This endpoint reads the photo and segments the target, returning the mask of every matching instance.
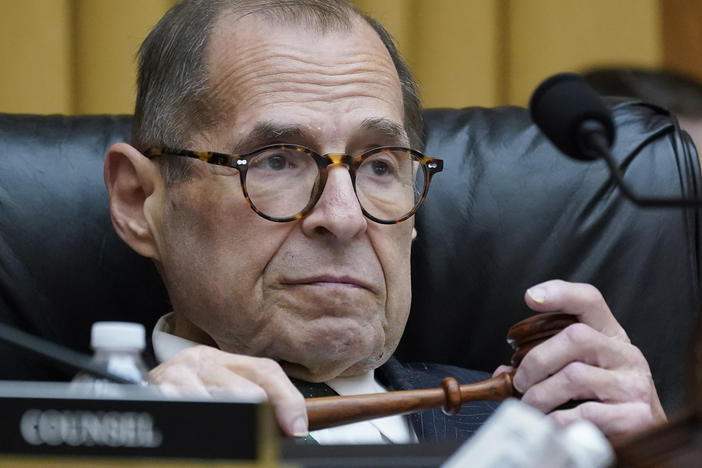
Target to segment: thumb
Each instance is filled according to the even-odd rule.
[[[552,280],[530,287],[525,294],[525,302],[533,310],[540,312],[549,312],[558,311],[576,316],[578,321],[585,324],[607,336],[621,338],[628,342],[629,340],[624,330],[619,324],[610,310],[599,290],[590,284],[580,283],[573,283],[560,280]]]

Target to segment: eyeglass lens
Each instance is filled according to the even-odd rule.
[[[301,212],[307,205],[313,195],[318,177],[319,168],[313,157],[304,152],[289,148],[276,147],[264,150],[249,160],[246,178],[246,187],[250,201],[262,213],[275,218],[287,218]],[[365,158],[357,170],[355,183],[357,196],[360,204],[370,215],[382,220],[394,220],[402,217],[414,209],[420,198],[424,185],[424,173],[413,155],[406,151],[381,150]]]

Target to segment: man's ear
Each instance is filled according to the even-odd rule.
[[[134,250],[141,255],[157,260],[159,259],[158,234],[163,206],[161,202],[164,195],[164,185],[158,165],[143,155],[133,147],[125,143],[116,143],[110,147],[107,153],[104,168],[104,178],[109,196],[110,212],[113,224],[119,236]]]

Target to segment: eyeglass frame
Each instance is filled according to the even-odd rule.
[[[243,154],[232,154],[204,151],[196,151],[163,147],[150,147],[142,154],[149,159],[161,156],[173,156],[193,158],[210,164],[228,167],[236,169],[239,173],[242,191],[246,201],[253,211],[265,219],[275,222],[288,222],[301,219],[312,210],[319,200],[323,192],[327,179],[329,166],[344,166],[349,170],[353,188],[363,214],[369,219],[380,224],[397,224],[406,220],[415,214],[426,198],[431,180],[434,174],[441,172],[443,168],[443,160],[427,156],[416,150],[399,146],[382,146],[373,148],[354,156],[343,153],[333,153],[321,154],[301,145],[280,143],[263,146]],[[259,210],[251,200],[246,187],[246,176],[249,161],[259,153],[273,148],[288,149],[304,152],[314,160],[318,167],[318,174],[309,201],[305,207],[297,213],[291,216],[282,218],[273,217]],[[382,220],[368,213],[361,203],[356,188],[356,171],[365,159],[382,151],[399,151],[408,153],[419,163],[425,175],[422,193],[412,209],[406,214],[395,220]]]

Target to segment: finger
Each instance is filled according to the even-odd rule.
[[[229,354],[225,363],[226,367],[261,387],[265,392],[274,409],[281,428],[287,434],[294,437],[305,437],[308,433],[308,420],[305,401],[303,397],[284,372],[278,363],[271,359]]]
[[[594,286],[582,283],[572,283],[559,280],[552,280],[534,286],[528,289],[525,294],[525,301],[530,308],[538,312],[559,311],[576,316],[580,322],[586,324],[608,336],[619,338],[629,343],[626,333],[614,317],[601,294]]]
[[[203,390],[209,397],[208,385],[217,393],[227,391],[235,393],[238,385],[244,385],[244,393],[255,392],[255,386],[261,388],[272,405],[281,429],[290,436],[301,437],[308,434],[308,424],[305,400],[293,385],[277,363],[272,360],[228,353],[208,346],[197,346],[181,351],[165,363],[154,369],[155,382],[169,382],[180,387],[180,393],[199,391],[201,396]]]
[[[514,371],[514,367],[506,365],[501,365],[492,373],[492,377],[494,377],[501,374],[508,373]]]
[[[166,378],[159,378],[158,383],[154,381],[159,391],[165,396],[173,398],[180,397],[196,397],[200,398],[217,397],[233,398],[248,402],[262,402],[267,399],[265,391],[257,385],[225,369],[219,368],[217,372],[217,380],[208,379],[208,382],[203,382],[199,376],[181,369],[177,373],[178,379]]]
[[[584,419],[593,423],[606,435],[611,435],[636,431],[649,426],[658,422],[653,415],[649,406],[642,402],[634,402],[610,404],[590,401],[581,404],[571,409],[554,411],[548,415],[560,426],[566,426],[576,421]]]
[[[259,403],[267,401],[267,396],[265,391],[257,385],[242,378],[241,381],[233,391],[232,388],[215,386],[207,388],[210,396],[220,398],[231,398],[238,399],[244,402]]]
[[[651,401],[652,383],[646,376],[631,372],[614,371],[603,369],[578,362],[572,362],[558,372],[528,389],[522,396],[522,401],[546,413],[550,412],[561,405],[570,401],[585,400],[593,400],[610,403],[641,401],[647,402]]]
[[[261,387],[224,366],[217,359],[213,359],[209,356],[202,356],[202,354],[212,354],[208,346],[203,351],[178,355],[178,359],[173,362],[179,365],[172,371],[177,375],[195,375],[197,380],[204,388],[208,396],[220,396],[258,402],[265,401],[267,397],[266,393]],[[225,353],[214,350],[217,355]]]
[[[191,369],[185,368],[178,369],[179,366],[166,362],[153,369],[149,374],[151,383],[157,386],[159,390],[165,395],[171,397],[197,397],[204,398],[210,396],[204,384],[197,375]]]
[[[582,323],[576,323],[566,328],[547,340],[536,346],[526,354],[517,369],[514,379],[514,386],[522,393],[533,385],[556,373],[570,363],[578,361],[587,364],[608,369],[626,368],[633,369],[638,369],[643,373],[650,373],[646,360],[639,349],[628,343],[610,338]]]
[[[177,398],[181,396],[179,390],[177,386],[167,382],[156,385],[157,390],[159,391],[161,395],[167,398]]]
[[[217,397],[222,397],[235,398],[253,402],[261,402],[267,400],[267,395],[264,389],[258,385],[239,375],[233,372],[228,369],[217,366],[212,366],[212,370],[204,373],[204,384],[210,396]]]

